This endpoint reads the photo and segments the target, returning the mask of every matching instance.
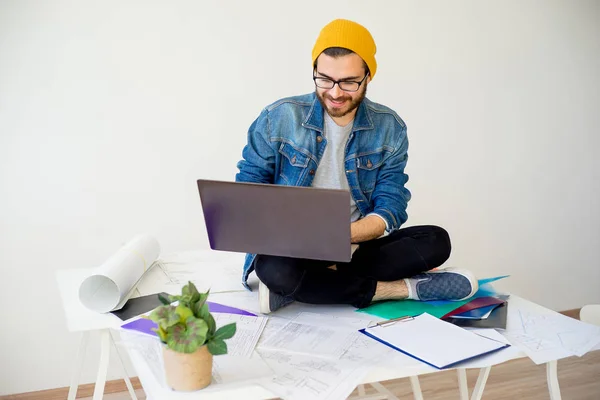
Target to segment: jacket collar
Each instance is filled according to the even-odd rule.
[[[303,127],[323,132],[323,127],[324,123],[323,114],[324,111],[321,104],[316,95],[313,92],[313,101],[307,117],[302,124]],[[358,107],[354,120],[353,129],[354,132],[364,130],[370,130],[375,128],[371,118],[368,108],[366,104],[369,100],[365,98]]]

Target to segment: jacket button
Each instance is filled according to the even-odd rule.
[[[316,140],[317,140],[318,143],[321,143],[323,140],[322,136],[317,136]]]
[[[311,169],[309,172],[310,175],[314,175],[315,174],[315,170]]]

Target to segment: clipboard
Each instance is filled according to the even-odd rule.
[[[438,369],[443,369],[455,366],[457,364],[509,347],[510,345],[481,336],[427,314],[427,312],[414,317],[403,317],[395,320],[383,321],[360,330],[359,332],[400,352]]]

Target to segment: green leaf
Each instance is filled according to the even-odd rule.
[[[175,311],[175,307],[170,305],[163,305],[165,306],[160,306],[153,310],[148,318],[154,322],[165,331],[170,327],[176,324],[179,320],[179,316]]]
[[[186,322],[188,318],[193,316],[193,314],[192,310],[185,306],[181,304],[179,304],[176,308],[175,312],[179,315],[179,321],[182,322]]]
[[[200,299],[201,295],[200,293],[193,293],[191,297],[190,303],[193,304],[197,303]]]
[[[190,335],[195,335],[200,338],[203,344],[205,340],[208,331],[208,327],[207,323],[203,320],[197,319],[191,316],[186,322],[186,328]]]
[[[168,330],[167,337],[167,346],[174,351],[185,353],[191,353],[195,351],[205,343],[208,327],[204,321],[189,317],[185,324],[179,323]]]
[[[181,301],[182,296],[176,295],[173,295],[169,296],[169,297],[171,301],[172,302]]]
[[[203,305],[207,300],[209,295],[208,291],[207,293],[201,293],[198,302],[201,303]]]
[[[163,296],[162,294],[158,294],[158,299],[160,300],[162,304],[166,305],[170,305],[171,303],[171,302],[168,297]]]
[[[199,313],[199,317],[202,319],[206,320],[206,319],[210,313],[208,304],[204,303],[200,308]]]
[[[187,282],[189,283],[185,285],[182,289],[182,295],[189,295],[191,299],[194,295],[199,293],[195,285],[190,281]]]
[[[194,311],[194,315],[198,318],[205,319],[206,313],[208,313],[208,306],[206,303],[206,299],[205,295],[201,295],[200,299],[197,303],[193,304],[192,309]]]
[[[163,343],[166,343],[168,338],[167,333],[167,332],[163,330],[159,325],[157,328],[152,328],[151,330],[155,332],[156,332],[160,339]]]
[[[213,336],[216,330],[216,323],[213,316],[210,313],[208,304],[205,303],[201,308],[199,313],[198,313],[197,317],[204,320],[207,324],[209,328],[209,337]]]
[[[208,336],[213,338],[216,331],[216,322],[213,316],[209,312],[207,318],[204,318],[208,326]]]
[[[215,340],[223,340],[231,338],[235,334],[236,330],[236,324],[235,322],[223,326],[221,327],[215,332],[214,337]]]
[[[190,334],[190,332],[186,329],[186,325],[179,323],[171,328],[169,334],[168,333],[167,346],[173,350],[182,353],[192,353],[197,350],[199,346],[198,341],[196,337]]]
[[[163,305],[165,306],[161,306],[157,307],[151,312],[150,317],[154,322],[158,322],[158,320],[166,318],[168,318],[168,315],[175,310],[175,307],[170,305]]]
[[[210,353],[214,355],[220,355],[227,354],[228,349],[227,348],[227,344],[222,340],[217,340],[219,339],[215,340],[212,340],[208,342],[207,346]]]
[[[190,289],[190,293],[192,294],[199,293],[196,287],[193,282],[189,281],[188,280],[188,284]]]
[[[191,303],[192,295],[188,293],[181,296],[180,300],[180,304],[182,304],[186,306],[191,306]]]
[[[160,325],[162,329],[166,330],[171,327],[180,322],[181,322],[178,314],[176,313],[172,313],[174,314],[170,314],[168,319],[164,319],[159,322],[159,327]]]
[[[179,322],[179,316],[175,311],[175,307],[171,305],[163,305],[165,306],[160,306],[153,310],[149,317],[153,321],[163,328],[165,330],[169,327]]]

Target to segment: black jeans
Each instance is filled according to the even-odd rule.
[[[315,304],[349,304],[359,308],[368,306],[372,301],[378,281],[393,281],[411,277],[439,266],[447,260],[451,251],[449,235],[444,229],[436,226],[415,226],[398,230],[385,237],[361,243],[349,263],[342,263],[264,255],[257,255],[254,266],[257,276],[272,292],[285,296],[290,296],[296,301]],[[336,264],[336,271],[327,267]]]

